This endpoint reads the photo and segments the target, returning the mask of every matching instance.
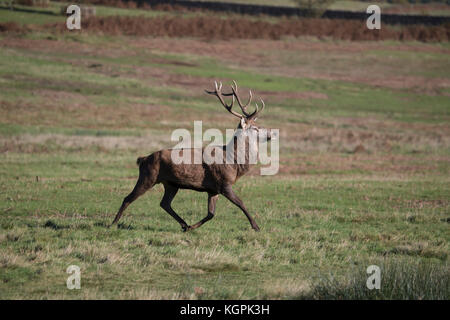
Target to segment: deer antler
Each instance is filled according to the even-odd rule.
[[[252,119],[256,117],[259,112],[263,110],[265,105],[263,100],[261,98],[262,107],[259,111],[258,103],[255,103],[256,109],[251,114],[247,112],[247,107],[251,102],[253,96],[251,90],[249,92],[249,99],[247,103],[243,105],[238,95],[238,88],[237,84],[233,79],[233,85],[231,85],[232,93],[221,93],[222,84],[223,83],[219,82],[219,86],[215,80],[215,91],[211,91],[205,90],[208,94],[216,95],[219,99],[223,106],[231,113],[237,117],[241,118]],[[242,111],[243,115],[240,114],[232,110],[232,107],[234,103],[235,97]],[[232,96],[232,101],[230,105],[226,104],[222,96]]]
[[[248,118],[250,115],[247,111],[247,107],[250,103],[252,99],[252,93],[250,89],[249,92],[249,98],[248,102],[244,105],[242,104],[240,99],[238,95],[238,88],[237,83],[233,80],[234,87],[233,85],[231,85],[232,91],[232,93],[226,94],[223,95],[229,96],[231,95],[235,97],[244,115]]]
[[[260,108],[259,110],[258,105],[259,104],[255,103],[256,108],[254,112],[249,116],[249,119],[257,118],[255,117],[264,109],[265,105],[265,104],[261,97],[260,99],[262,106],[261,110]]]
[[[217,81],[215,81],[215,91],[211,91],[205,90],[206,93],[211,94],[217,96],[219,100],[226,109],[232,114],[239,118],[243,118],[244,117],[240,114],[232,110],[232,107],[234,103],[234,98],[235,100],[234,94],[232,97],[232,101],[230,105],[227,105],[222,96],[228,96],[231,94],[222,94],[221,90],[222,88],[222,84],[220,81],[218,86]]]

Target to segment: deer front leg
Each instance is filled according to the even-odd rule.
[[[212,219],[214,216],[216,205],[217,200],[218,198],[218,194],[214,194],[208,193],[208,212],[207,216],[197,223],[190,227],[192,228],[189,229],[194,229],[199,227],[205,223],[206,222]]]
[[[260,229],[253,218],[251,217],[242,201],[234,192],[231,187],[231,185],[228,185],[223,188],[222,193],[223,195],[242,210],[248,219],[250,223],[252,228],[256,231],[259,231]]]

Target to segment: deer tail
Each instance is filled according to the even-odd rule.
[[[139,167],[140,165],[140,164],[148,157],[138,157],[136,161],[136,163]]]

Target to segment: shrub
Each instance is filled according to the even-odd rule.
[[[153,18],[122,16],[98,17],[82,20],[82,30],[89,32],[116,35],[150,36],[159,37],[197,37],[211,39],[229,39],[233,38],[248,39],[279,39],[286,36],[291,36],[295,37],[306,36],[328,37],[345,40],[384,40],[388,39],[397,40],[442,41],[447,41],[450,34],[450,25],[442,26],[406,26],[399,28],[394,28],[386,25],[380,30],[368,30],[362,22],[353,20],[307,18],[299,19],[283,19],[275,23],[264,21],[256,21],[251,19],[230,17],[224,19],[213,16],[198,16],[189,18],[169,16],[165,16]],[[45,26],[58,29],[62,32],[66,32],[65,26],[61,24],[53,24]]]

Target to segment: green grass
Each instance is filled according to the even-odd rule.
[[[191,233],[181,233],[176,222],[159,208],[162,188],[157,187],[132,205],[118,229],[106,228],[125,194],[133,187],[134,180],[126,178],[136,173],[136,168],[130,167],[131,159],[115,156],[98,158],[93,155],[73,156],[67,161],[60,157],[28,157],[2,156],[0,172],[3,182],[2,192],[4,200],[0,209],[2,268],[6,272],[2,276],[2,298],[21,297],[91,297],[118,298],[139,296],[142,289],[154,291],[157,297],[165,297],[164,291],[170,292],[169,297],[192,297],[194,287],[202,287],[208,298],[246,298],[277,297],[270,289],[269,282],[284,278],[296,283],[305,283],[319,271],[346,274],[351,270],[361,271],[374,261],[425,261],[441,266],[448,260],[448,214],[445,206],[426,206],[419,210],[405,205],[410,200],[449,199],[446,181],[373,181],[362,178],[349,180],[332,177],[282,180],[264,184],[264,178],[251,178],[238,184],[235,190],[245,198],[262,229],[260,233],[253,232],[241,212],[223,198],[218,202],[217,217],[203,227]],[[173,207],[191,224],[205,216],[206,196],[185,190],[175,199]],[[72,263],[82,268],[82,291],[72,293],[65,288],[65,268]],[[51,283],[50,291],[40,292],[41,287]],[[121,287],[131,280],[133,287]],[[444,299],[447,291],[438,296]],[[218,288],[214,282],[222,280]],[[427,297],[429,288],[422,293]],[[371,200],[364,200],[367,193]]]
[[[15,22],[21,24],[43,24],[47,23],[64,22],[66,17],[59,15],[59,11],[56,5],[52,5],[52,8],[47,8],[29,7],[25,6],[15,5],[16,10],[10,10],[9,8],[2,6],[0,8],[0,23],[11,22]],[[35,12],[26,12],[29,10]]]

